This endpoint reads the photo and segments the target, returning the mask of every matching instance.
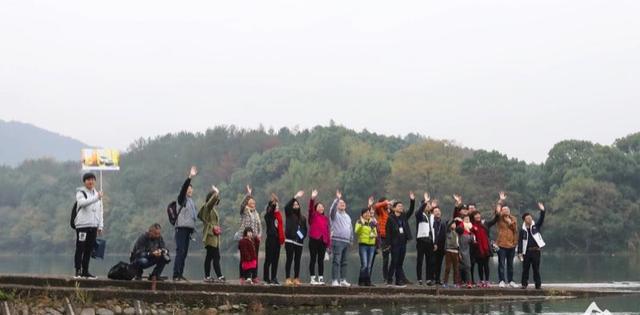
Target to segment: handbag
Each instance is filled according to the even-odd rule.
[[[221,235],[222,231],[220,226],[218,225],[217,225],[213,227],[213,233],[216,237],[217,236]]]

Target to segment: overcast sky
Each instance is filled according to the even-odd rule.
[[[218,124],[233,124],[245,127],[311,127],[318,124],[327,125],[330,119],[347,127],[394,135],[416,132],[436,138],[452,139],[467,147],[499,150],[513,157],[541,163],[554,143],[566,139],[584,139],[607,144],[640,128],[640,1],[352,1],[49,1],[1,0],[0,5],[0,119],[27,122],[98,146],[124,148],[135,139],[182,130],[201,131]]]

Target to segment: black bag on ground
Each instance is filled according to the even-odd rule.
[[[108,274],[108,278],[114,280],[132,280],[135,276],[135,272],[132,267],[128,263],[124,262],[121,261],[115,265],[110,269]]]
[[[70,222],[70,224],[71,228],[75,230],[76,229],[75,220],[77,216],[77,211],[79,210],[77,206],[77,202],[78,201],[74,202],[71,213]],[[83,191],[81,191],[86,199],[87,198],[87,194]]]

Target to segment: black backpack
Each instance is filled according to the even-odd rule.
[[[175,225],[182,209],[183,209],[183,207],[178,205],[177,201],[172,201],[167,207],[167,213],[169,221],[171,225]]]
[[[109,270],[108,274],[108,278],[114,280],[124,280],[131,281],[135,276],[135,271],[133,267],[129,264],[121,261],[115,265]]]
[[[77,206],[77,202],[78,201],[74,202],[71,213],[70,221],[70,225],[72,229],[76,229],[75,220],[76,219],[78,210],[79,210]],[[87,194],[83,191],[81,191],[86,199],[87,198]]]

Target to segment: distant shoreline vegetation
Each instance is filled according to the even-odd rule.
[[[545,162],[538,164],[512,159],[496,151],[472,150],[444,140],[434,140],[414,133],[401,138],[380,135],[366,131],[358,132],[332,124],[328,126],[296,131],[285,128],[279,130],[249,129],[221,126],[199,133],[184,132],[135,141],[121,157],[122,170],[116,173],[105,173],[105,226],[110,252],[127,253],[137,236],[151,223],[158,221],[165,229],[165,237],[169,243],[173,240],[165,212],[166,204],[175,199],[189,165],[197,165],[201,172],[194,183],[196,201],[201,204],[212,183],[220,188],[222,200],[219,209],[225,229],[222,236],[222,251],[236,251],[232,236],[239,224],[238,209],[246,183],[252,184],[261,211],[270,193],[275,192],[283,201],[289,198],[299,189],[319,188],[321,200],[326,202],[337,188],[343,191],[354,219],[370,196],[406,199],[407,191],[427,191],[440,200],[445,218],[451,217],[454,193],[462,193],[465,202],[476,202],[486,219],[493,215],[493,207],[499,190],[508,191],[510,205],[516,214],[535,209],[535,201],[542,200],[549,206],[549,216],[545,224],[545,238],[550,252],[589,253],[639,253],[640,244],[640,132],[616,140],[612,145],[595,144],[587,141],[571,140],[559,142],[551,149]],[[0,166],[0,250],[6,253],[60,253],[73,251],[74,235],[68,224],[75,188],[81,185],[79,163],[43,159],[26,161],[15,167]]]

